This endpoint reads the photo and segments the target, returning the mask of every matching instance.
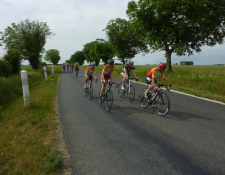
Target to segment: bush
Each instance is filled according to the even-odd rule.
[[[41,70],[44,66],[48,67],[47,66],[46,62],[40,62],[39,67]]]
[[[9,63],[8,61],[4,60],[0,60],[0,76],[7,77],[11,74],[12,74],[12,67]]]
[[[18,74],[20,70],[21,59],[20,58],[20,53],[18,51],[14,50],[8,50],[6,55],[4,55],[3,59],[7,61],[9,61],[7,62],[11,65],[12,69],[12,74]]]

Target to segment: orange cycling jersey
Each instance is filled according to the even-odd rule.
[[[85,74],[89,75],[87,76],[92,76],[93,73],[96,74],[96,69],[94,67],[94,70],[91,70],[90,67],[87,67],[85,71]]]
[[[154,77],[156,79],[162,76],[162,78],[165,78],[165,72],[161,73],[159,70],[159,68],[154,68],[145,75],[149,77],[152,78]]]
[[[116,69],[114,66],[111,68],[108,63],[107,65],[105,65],[103,69],[104,75],[105,76],[110,76],[112,72],[113,70],[115,74],[116,72],[117,74]]]

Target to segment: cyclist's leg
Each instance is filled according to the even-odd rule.
[[[152,88],[153,90],[152,79],[150,77],[146,76],[146,84],[149,85],[149,86],[145,93],[145,98],[148,98],[148,93]]]
[[[102,78],[101,76],[101,80],[102,86],[100,92],[100,96],[101,98],[103,93],[104,87],[104,83]]]
[[[91,81],[90,84],[90,91],[91,89],[93,79],[92,76],[89,76],[89,80],[88,81],[90,80]]]
[[[85,84],[84,88],[87,88],[87,83],[89,79],[89,76],[87,74],[85,80]]]
[[[112,82],[112,80],[111,76],[108,76],[107,79],[108,82]],[[112,85],[113,84],[110,84],[110,89]]]

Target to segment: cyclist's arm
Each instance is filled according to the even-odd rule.
[[[163,84],[166,85],[167,85],[167,83],[166,78],[163,78]],[[171,90],[167,87],[169,86],[165,86],[165,87],[167,90],[167,91]]]
[[[134,71],[133,69],[133,73],[136,79],[138,79],[138,77],[136,75],[135,69]]]

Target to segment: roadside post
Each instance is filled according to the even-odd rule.
[[[52,74],[54,74],[54,68],[52,64]]]
[[[28,80],[27,71],[23,70],[22,72],[21,70],[21,76],[22,86],[23,92],[24,104],[25,106],[29,106],[30,104],[30,100],[29,87]]]
[[[44,71],[45,80],[47,81],[48,79],[47,75],[46,66],[43,67]]]

